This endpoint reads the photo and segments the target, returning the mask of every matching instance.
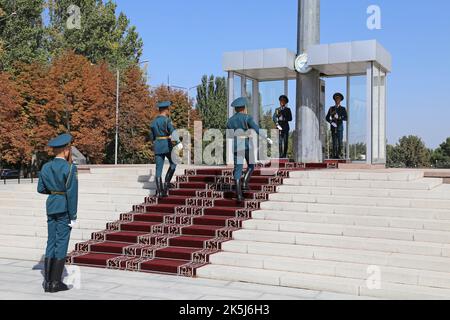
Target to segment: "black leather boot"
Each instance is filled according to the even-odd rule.
[[[159,178],[158,181],[160,192],[160,197],[164,197],[162,198],[168,197],[167,192],[165,189],[165,187],[163,183],[162,178]]]
[[[44,263],[44,285],[43,283],[44,291],[46,292],[50,292],[51,278],[51,273],[53,261],[54,259],[49,258],[45,258]]]
[[[249,190],[249,183],[251,179],[252,175],[254,171],[254,169],[247,169],[247,171],[244,177],[244,181],[242,186],[242,190],[247,191]]]
[[[62,282],[62,275],[64,270],[65,264],[65,259],[58,260],[54,259],[52,264],[51,271],[51,282],[49,290],[49,292],[54,293],[62,291],[66,291],[70,288]]]
[[[161,196],[162,191],[160,187],[159,180],[158,178],[155,178],[156,190],[155,198],[156,196],[156,198],[160,198]]]
[[[167,194],[169,190],[170,190],[172,186],[171,181],[174,175],[176,170],[174,169],[169,169],[166,175],[165,180],[165,186],[164,184],[165,189],[165,193]]]
[[[244,198],[242,190],[242,183],[240,179],[235,181],[236,187],[236,193],[237,201],[239,202],[243,202],[244,200]]]

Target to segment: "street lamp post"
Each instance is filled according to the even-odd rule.
[[[119,164],[118,163],[118,151],[119,131],[119,100],[120,80],[120,71],[117,67],[116,74],[116,79],[117,83],[116,84],[116,107],[115,128],[115,165]],[[150,61],[146,60],[139,63],[138,65],[141,65]]]

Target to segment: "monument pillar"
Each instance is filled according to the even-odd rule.
[[[295,160],[299,162],[310,163],[323,162],[323,152],[320,131],[321,117],[320,102],[320,72],[313,70],[306,74],[297,73],[296,131],[295,148]],[[320,0],[298,0],[298,41],[297,54],[307,53],[308,46],[320,43]]]

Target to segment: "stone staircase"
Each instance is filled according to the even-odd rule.
[[[105,221],[112,221],[118,219],[123,212],[128,212],[133,204],[142,202],[142,199],[150,194],[154,194],[154,183],[152,175],[155,166],[140,166],[109,168],[93,168],[85,173],[81,169],[79,173],[79,208],[77,225],[72,231],[69,249],[73,250],[77,242],[90,240],[92,232],[104,227]],[[36,183],[14,184],[0,184],[0,240],[2,244],[0,248],[0,258],[16,259],[36,261],[40,260],[45,252],[47,233],[45,203],[47,197],[36,193]],[[177,171],[178,175],[183,172],[183,167]]]
[[[222,244],[222,251],[209,257],[211,264],[198,269],[197,276],[205,278],[239,281],[316,290],[330,291],[355,295],[394,299],[450,299],[450,185],[444,185],[442,179],[424,178],[421,171],[393,171],[389,170],[363,171],[326,170],[322,171],[292,172],[275,193],[269,195],[269,201],[261,203],[261,210],[253,212],[252,219],[243,222],[242,229],[233,233],[233,240]]]
[[[243,222],[251,218],[252,212],[259,209],[261,204],[267,199],[291,172],[327,168],[327,165],[319,164],[306,165],[302,164],[284,162],[275,167],[270,163],[262,165],[256,170],[249,184],[250,190],[244,194],[246,199],[242,204],[234,199],[232,172],[232,168],[210,168],[186,169],[184,175],[176,176],[176,181],[167,198],[159,199],[153,196],[147,197],[144,203],[133,206],[133,210],[123,214],[114,222],[108,223],[103,231],[93,232],[91,240],[76,244],[74,251],[68,256],[67,262],[72,264],[124,270],[173,274],[185,276],[195,276],[197,269],[209,263],[210,255],[220,251],[222,244],[231,239],[233,233],[241,227]]]

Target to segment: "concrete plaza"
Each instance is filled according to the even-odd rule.
[[[112,270],[80,267],[80,288],[74,288],[70,291],[53,294],[43,292],[42,285],[43,278],[42,273],[42,266],[32,261],[24,261],[4,259],[0,259],[0,300],[345,300],[362,299],[362,297],[349,296],[335,293],[323,292],[246,283],[181,277],[152,274],[137,273]]]

